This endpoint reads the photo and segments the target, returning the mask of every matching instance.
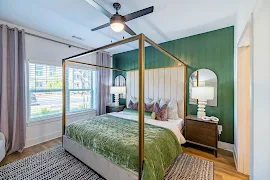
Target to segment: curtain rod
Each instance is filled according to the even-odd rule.
[[[59,41],[52,39],[48,38],[38,35],[31,33],[25,31],[25,34],[36,37],[47,40],[55,42],[61,44],[66,45],[71,47],[75,47],[83,50],[90,50],[85,48],[84,48],[74,45],[73,45]],[[10,28],[9,26],[5,25],[9,30],[13,30],[17,27],[13,28]],[[0,26],[2,26],[5,24],[1,24]],[[24,30],[23,28],[22,30],[18,30],[20,31]]]
[[[48,38],[34,34],[27,32],[25,32],[25,34],[39,38],[44,39],[50,41],[51,41],[65,45],[70,46],[68,47],[73,47],[84,50],[88,51],[92,49],[88,49],[84,48],[74,45],[69,44],[59,41]],[[113,56],[109,53],[105,51],[101,51],[104,53],[106,53],[110,55],[111,58]]]
[[[74,45],[73,45],[59,41],[52,39],[37,35],[32,33],[26,32],[25,33],[25,34],[39,38],[55,42],[61,44],[66,45],[70,47],[73,47],[78,48],[84,50],[90,50],[85,48],[84,48]]]

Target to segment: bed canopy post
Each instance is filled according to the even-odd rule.
[[[144,79],[145,61],[145,38],[144,34],[140,34],[139,39],[138,65],[139,69],[138,77],[139,83],[139,107],[139,171],[138,169],[139,173],[138,179],[140,180],[142,177],[143,168],[144,162]]]
[[[66,61],[64,60],[62,60],[62,83],[63,81],[62,86],[63,86],[62,89],[63,89],[62,92],[62,135],[66,135],[65,134],[66,122]],[[63,136],[62,137],[62,143],[63,141]]]

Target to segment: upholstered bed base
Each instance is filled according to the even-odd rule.
[[[66,136],[64,134],[63,139],[63,148],[81,161],[92,169],[103,177],[108,180],[137,180],[138,178],[138,174],[130,170],[125,169],[107,160],[102,156],[88,149],[76,142],[70,139]]]

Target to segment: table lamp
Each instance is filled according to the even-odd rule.
[[[115,106],[119,106],[119,94],[125,93],[124,92],[123,87],[117,86],[114,86],[110,87],[110,94],[114,94],[115,104]]]
[[[123,97],[121,98],[126,98],[126,86],[121,86]]]
[[[198,107],[197,116],[198,118],[202,118],[202,117],[206,116],[205,108],[207,103],[207,100],[211,100],[214,99],[214,87],[193,87],[192,90],[192,98],[194,99],[198,99]]]

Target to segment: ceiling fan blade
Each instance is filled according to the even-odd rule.
[[[102,13],[109,18],[111,18],[112,14],[96,2],[93,0],[84,0],[96,9]]]
[[[131,35],[136,35],[136,33],[132,30],[125,24],[124,29],[125,31]]]
[[[95,31],[106,27],[110,26],[110,23],[105,23],[107,24],[104,24],[95,28],[91,29],[91,31]]]
[[[154,11],[154,7],[153,6],[146,8],[129,14],[128,14],[124,16],[126,22],[134,19],[148,14],[153,12]]]

